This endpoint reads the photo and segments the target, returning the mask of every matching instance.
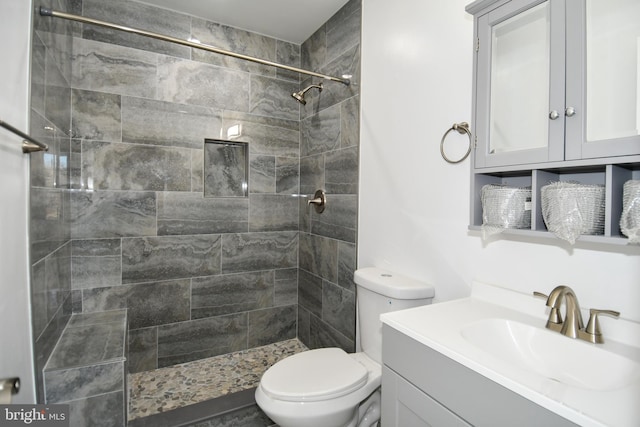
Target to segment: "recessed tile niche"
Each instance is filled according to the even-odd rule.
[[[240,142],[234,142],[223,140],[205,139],[204,160],[204,197],[247,197],[248,193],[248,143]]]

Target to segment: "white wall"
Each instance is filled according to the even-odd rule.
[[[468,295],[471,283],[474,279],[507,287],[527,293],[537,290],[547,292],[559,284],[567,284],[575,290],[583,308],[595,307],[619,310],[625,318],[640,322],[640,247],[609,246],[581,243],[572,248],[555,239],[499,239],[485,245],[477,233],[468,231],[470,166],[469,159],[458,165],[447,164],[440,155],[439,146],[442,135],[454,122],[471,121],[472,45],[473,19],[463,10],[469,0],[363,0],[360,192],[358,248],[358,267],[380,266],[431,282],[436,288],[437,300],[442,301]],[[452,134],[447,143],[451,150],[466,143],[464,137]],[[601,322],[605,331],[616,320],[603,318]]]
[[[0,378],[19,376],[21,380],[21,392],[14,397],[14,403],[35,403],[35,393],[32,362],[28,268],[28,157],[21,153],[21,139],[0,127]],[[0,69],[0,119],[24,131],[28,131],[28,109],[31,1],[0,0],[0,39],[3,43],[2,62]]]

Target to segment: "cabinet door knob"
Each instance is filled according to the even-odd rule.
[[[572,117],[573,116],[576,114],[576,110],[572,107],[567,107],[565,111],[565,115],[568,117]]]
[[[555,119],[559,118],[559,114],[557,110],[552,110],[549,114],[549,118],[552,120],[557,120]]]

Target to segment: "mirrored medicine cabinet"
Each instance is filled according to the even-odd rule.
[[[631,0],[480,0],[467,5],[466,11],[474,15],[474,82],[472,131],[475,149],[472,158],[471,209],[470,228],[479,228],[482,224],[481,188],[488,183],[532,187],[532,218],[530,230],[519,230],[515,233],[542,235],[547,231],[541,214],[540,188],[552,181],[573,181],[604,185],[606,190],[605,235],[584,237],[588,240],[627,244],[619,229],[623,183],[631,179],[640,179],[640,1]]]

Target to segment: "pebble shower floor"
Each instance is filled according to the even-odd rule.
[[[276,362],[290,355],[307,350],[305,346],[295,338],[274,344],[158,369],[129,375],[130,394],[129,407],[129,420],[164,412],[204,401],[257,386],[263,373]]]

